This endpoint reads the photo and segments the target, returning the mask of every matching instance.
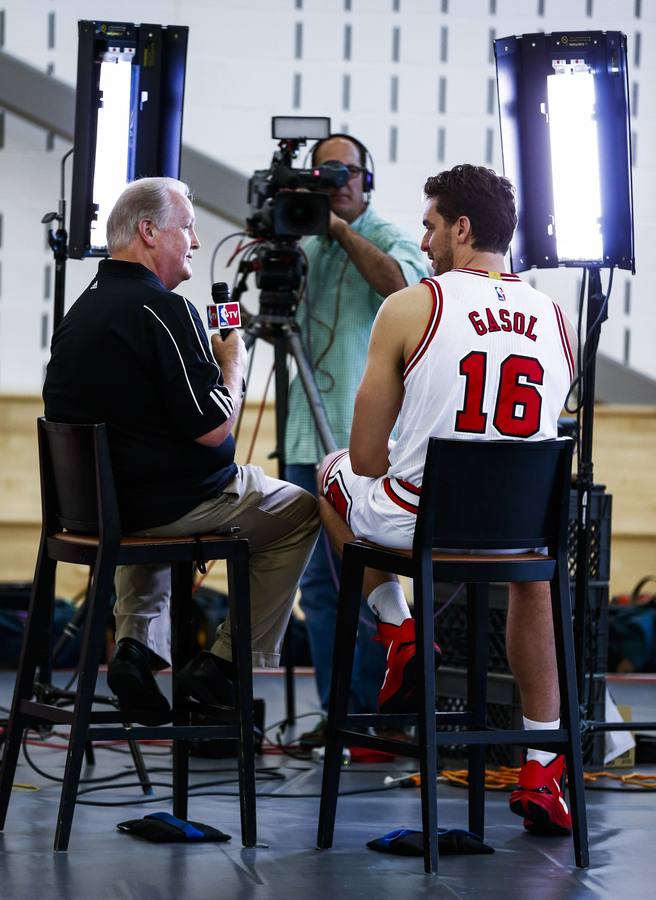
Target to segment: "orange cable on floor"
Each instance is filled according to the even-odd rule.
[[[647,774],[634,771],[620,774],[606,770],[596,772],[584,772],[584,782],[591,785],[604,778],[615,781],[627,786],[643,788],[647,790],[656,790],[656,774]],[[485,790],[510,790],[517,784],[520,768],[501,766],[497,769],[485,769]],[[440,774],[440,779],[459,787],[468,787],[468,769],[451,770],[445,769]],[[419,786],[421,779],[418,773],[407,776],[402,782],[405,786],[410,785]]]

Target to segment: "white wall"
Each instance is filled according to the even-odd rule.
[[[617,272],[600,350],[656,378],[656,314],[652,297],[656,258],[648,244],[654,231],[656,188],[654,137],[656,130],[656,93],[653,89],[656,60],[656,2],[652,0],[184,0],[116,0],[91,3],[85,0],[0,0],[0,17],[4,10],[4,49],[74,85],[78,18],[186,24],[190,29],[183,141],[247,173],[267,166],[275,145],[269,135],[272,114],[331,115],[334,130],[349,130],[368,144],[376,163],[376,207],[419,239],[421,188],[427,175],[464,161],[501,168],[496,102],[488,103],[489,84],[495,74],[490,38],[541,30],[620,29],[628,35],[632,90],[638,92],[632,123],[635,145],[634,178],[637,276]],[[41,214],[56,207],[59,185],[59,159],[68,146],[6,113],[0,160],[0,391],[34,392],[40,389],[52,314],[52,255],[46,247]],[[200,309],[205,305],[210,283],[209,261],[215,243],[233,228],[201,211],[198,225],[203,246],[196,258],[194,278],[185,289]],[[544,270],[530,274],[535,285],[559,298],[571,315],[575,313],[577,272]],[[67,305],[95,273],[95,261],[70,261],[67,270]],[[232,281],[233,271],[223,270],[228,253],[220,252],[214,278]],[[258,351],[258,394],[270,356]],[[350,31],[351,59],[344,59],[346,32]],[[350,80],[348,109],[344,103],[344,76]],[[54,47],[48,47],[50,28],[54,16]],[[300,103],[295,106],[295,85],[300,84]],[[390,152],[396,133],[396,159]],[[399,99],[392,110],[393,90]],[[396,40],[398,60],[392,59]]]

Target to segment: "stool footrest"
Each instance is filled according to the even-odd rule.
[[[239,729],[237,725],[230,725],[192,726],[171,726],[167,725],[149,726],[97,727],[89,728],[87,732],[87,740],[92,741],[105,740],[185,740],[239,738]]]
[[[345,722],[354,728],[366,728],[381,725],[399,727],[410,727],[416,725],[418,717],[416,713],[399,713],[389,714],[371,713],[369,714],[349,714]],[[471,711],[449,712],[436,711],[436,727],[451,726],[466,726],[472,724],[473,717]]]
[[[419,748],[417,744],[410,741],[406,742],[405,741],[393,740],[346,729],[338,729],[338,734],[347,746],[356,746],[369,748],[383,751],[391,754],[405,756],[415,758],[419,758]]]
[[[554,752],[561,752],[568,739],[568,729],[542,730],[533,731],[482,729],[484,730],[437,731],[435,738],[437,746],[466,745],[515,745],[529,747],[539,746]],[[411,742],[389,740],[378,736],[338,727],[337,734],[347,745],[362,746],[410,757],[416,757],[420,754],[418,745]],[[371,716],[377,725],[388,724],[391,717],[381,716]],[[349,716],[346,725],[352,725],[352,718],[362,718]]]
[[[20,704],[20,713],[28,717],[36,723],[41,722],[49,722],[63,724],[72,724],[74,720],[74,714],[72,710],[59,707],[34,701],[23,700]]]
[[[147,726],[126,724],[118,710],[110,711],[93,711],[90,715],[90,725],[113,727],[89,728],[89,740],[101,740],[124,739],[134,740],[160,738],[167,739],[175,736],[182,739],[233,737],[238,736],[238,725],[237,720],[204,725],[169,725]],[[20,705],[20,713],[27,717],[31,726],[46,722],[71,725],[76,721],[74,711],[48,704],[23,700]],[[208,714],[212,712],[212,707],[200,707],[203,713]],[[232,720],[235,716],[234,710],[225,714]],[[144,730],[148,730],[148,735],[135,734]],[[174,736],[173,729],[177,732]]]

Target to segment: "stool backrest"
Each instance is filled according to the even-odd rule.
[[[572,456],[572,439],[540,441],[473,441],[430,438],[428,447],[414,539],[414,552],[431,548],[458,549],[530,549],[547,546],[553,554],[566,550]]]
[[[75,532],[99,535],[106,538],[120,535],[120,524],[105,425],[56,423],[40,418],[38,422],[38,435],[43,521],[48,534],[63,529]]]

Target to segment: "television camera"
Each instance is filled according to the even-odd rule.
[[[278,460],[280,477],[284,477],[284,444],[288,383],[287,355],[293,356],[325,453],[338,448],[314,379],[311,363],[306,356],[295,315],[307,271],[305,255],[298,241],[303,235],[327,234],[330,217],[330,200],[328,190],[346,185],[350,175],[345,165],[335,162],[306,169],[293,169],[292,162],[306,141],[322,141],[330,136],[330,119],[326,117],[278,117],[272,117],[272,137],[280,142],[268,170],[256,170],[249,181],[248,194],[249,214],[246,221],[248,236],[253,239],[244,250],[239,266],[239,275],[232,298],[238,301],[245,290],[248,276],[253,272],[260,295],[259,313],[253,315],[242,312],[245,322],[243,335],[247,348],[251,348],[259,337],[273,344],[276,399],[276,449],[274,453]]]
[[[292,163],[301,147],[309,140],[322,140],[330,135],[330,119],[326,117],[285,117],[277,116],[272,118],[272,137],[280,141],[268,169],[255,171],[249,181],[248,192],[249,215],[247,219],[247,230],[250,237],[287,241],[306,235],[327,233],[330,211],[328,190],[345,185],[350,177],[347,168],[339,162],[330,162],[307,169],[294,169]]]
[[[326,139],[330,134],[330,118],[324,117],[273,116],[272,121],[272,137],[280,142],[268,169],[255,171],[249,181],[248,190],[249,213],[246,220],[246,232],[255,242],[254,250],[243,257],[239,267],[241,277],[232,296],[237,300],[246,287],[246,279],[251,272],[255,273],[256,286],[260,291],[260,313],[271,324],[277,324],[294,317],[306,271],[305,257],[297,242],[301,236],[327,233],[330,214],[329,190],[345,185],[349,178],[348,168],[340,163],[332,162],[307,169],[292,167],[300,148],[308,142]]]

